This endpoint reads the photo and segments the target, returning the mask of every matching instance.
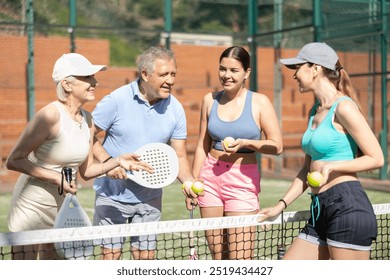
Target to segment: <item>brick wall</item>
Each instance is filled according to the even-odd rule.
[[[2,68],[0,75],[0,150],[1,166],[3,164],[9,152],[27,123],[26,67],[27,59],[27,42],[25,37],[13,36],[0,36],[0,61]],[[178,69],[176,83],[173,93],[182,103],[186,111],[188,123],[188,150],[191,157],[196,145],[201,101],[204,95],[208,92],[220,89],[218,78],[218,63],[219,55],[226,47],[209,46],[171,45],[177,59]],[[312,94],[299,94],[296,82],[292,77],[293,71],[282,67],[282,100],[281,105],[284,148],[283,156],[279,157],[283,167],[296,168],[302,163],[303,155],[300,149],[300,138],[306,126],[307,113],[313,102]],[[51,76],[53,64],[60,55],[69,51],[69,39],[62,37],[38,37],[34,39],[35,89],[35,111],[39,110],[43,106],[56,99],[55,88]],[[137,72],[135,68],[109,67],[108,71],[100,72],[96,75],[99,83],[95,101],[85,105],[85,109],[92,111],[96,104],[102,97],[118,87],[136,78]],[[259,48],[257,52],[258,62],[258,91],[264,93],[273,101],[274,97],[274,76],[275,54],[272,49]],[[77,39],[77,51],[90,59],[93,63],[110,65],[109,58],[109,42],[104,40]],[[368,63],[366,54],[347,54],[341,53],[340,58],[343,65],[351,73],[364,72]],[[367,94],[365,90],[368,83],[367,77],[354,80],[354,84],[360,89],[359,94],[365,112],[367,112]],[[0,183],[9,183],[14,181],[18,174],[0,166]],[[263,169],[275,169],[275,157],[268,156],[262,158]],[[375,93],[374,112],[380,112],[381,108],[379,93]],[[281,57],[296,56],[297,50],[282,50]],[[380,116],[376,115],[373,124],[377,134],[380,128]]]

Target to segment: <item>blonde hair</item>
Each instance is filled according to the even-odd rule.
[[[56,90],[57,98],[59,101],[64,102],[66,101],[69,95],[65,90],[63,86],[62,85],[62,81],[66,81],[72,83],[73,83],[76,78],[72,76],[68,76],[62,80],[58,82],[57,82],[56,86]]]

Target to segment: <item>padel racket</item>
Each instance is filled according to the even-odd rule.
[[[189,243],[190,255],[189,259],[192,260],[198,260],[198,256],[196,250],[194,236],[194,232],[191,230],[189,233]],[[193,219],[193,212],[195,207],[191,202],[190,219]]]
[[[56,217],[54,224],[54,228],[66,228],[81,227],[92,226],[91,222],[88,216],[78,201],[75,195],[68,193],[65,198],[61,207]],[[76,241],[60,242],[54,243],[55,248],[57,253],[61,258],[66,259],[86,259],[93,254],[93,240],[85,240],[83,241]],[[66,174],[65,178],[69,183],[71,180],[71,173]]]
[[[177,178],[179,171],[179,165],[178,158],[176,153],[172,147],[166,144],[162,143],[151,143],[143,146],[134,152],[136,154],[140,156],[139,160],[149,164],[154,168],[153,174],[143,170],[137,171],[127,171],[128,180],[129,179],[144,187],[157,189],[165,187],[173,183]]]

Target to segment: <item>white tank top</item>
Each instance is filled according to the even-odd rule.
[[[57,137],[44,143],[29,155],[29,160],[42,167],[60,172],[64,166],[73,168],[73,178],[76,178],[76,173],[79,166],[84,162],[88,155],[90,147],[90,131],[86,119],[86,114],[82,109],[81,111],[83,118],[81,123],[74,121],[64,109],[62,104],[57,101],[53,102],[59,111],[60,115],[60,129]]]

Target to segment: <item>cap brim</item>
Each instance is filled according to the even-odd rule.
[[[88,69],[81,69],[80,72],[73,72],[72,76],[88,76],[96,74],[98,72],[103,71],[107,69],[107,66],[105,65],[93,65]]]
[[[104,71],[108,68],[107,67],[106,65],[93,65],[93,67],[96,71],[94,72],[96,73],[100,71]]]
[[[291,69],[295,69],[296,67],[296,65],[307,63],[307,61],[301,59],[293,58],[287,58],[285,59],[280,59],[280,62],[286,66],[287,67]]]

